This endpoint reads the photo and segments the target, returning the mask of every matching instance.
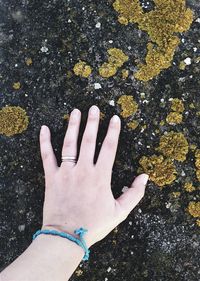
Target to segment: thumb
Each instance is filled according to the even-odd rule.
[[[149,178],[150,177],[146,174],[142,174],[138,176],[137,176],[135,180],[133,182],[130,188],[117,199],[118,204],[120,205],[121,209],[122,212],[128,215],[134,208],[139,202],[143,197],[145,192],[145,188]]]

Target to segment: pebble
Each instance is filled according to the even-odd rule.
[[[191,65],[192,60],[191,59],[190,57],[187,57],[184,61],[186,65]]]
[[[95,26],[95,27],[100,29],[101,27],[101,23],[99,21]]]
[[[94,88],[97,89],[101,89],[102,87],[100,83],[94,83]]]

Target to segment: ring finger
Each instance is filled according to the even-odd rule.
[[[77,145],[79,130],[81,118],[81,112],[77,109],[75,109],[71,112],[70,117],[68,127],[66,132],[63,144],[62,153],[62,157],[67,157],[71,158],[71,157],[76,159],[77,157]],[[63,165],[68,167],[72,167],[75,165],[73,161],[67,160],[69,161],[63,161],[61,165],[62,166]]]

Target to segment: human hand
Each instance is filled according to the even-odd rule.
[[[88,247],[102,239],[127,217],[130,212],[144,196],[145,186],[148,180],[148,175],[144,174],[137,177],[133,182],[130,188],[116,200],[114,199],[111,188],[111,183],[112,169],[116,153],[120,131],[120,118],[116,115],[110,120],[109,127],[96,163],[94,165],[94,157],[99,121],[99,116],[100,112],[97,106],[92,106],[89,111],[87,123],[82,140],[79,157],[77,163],[67,162],[63,162],[59,168],[51,145],[50,134],[48,126],[42,126],[40,134],[40,146],[45,175],[45,197],[43,211],[43,222],[42,229],[53,229],[71,234],[75,236],[74,230],[82,227],[88,229],[88,233],[84,236]],[[74,109],[71,114],[63,145],[62,152],[62,156],[77,156],[77,142],[81,117],[81,113],[78,109]]]

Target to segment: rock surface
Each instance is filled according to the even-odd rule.
[[[29,125],[25,132],[9,137],[4,135],[0,135],[0,214],[0,269],[2,269],[14,259],[30,244],[32,235],[40,227],[42,218],[42,206],[44,194],[44,175],[39,151],[38,134],[42,124],[48,125],[52,132],[52,139],[58,161],[60,162],[61,147],[67,123],[63,116],[77,106],[83,113],[82,132],[89,108],[93,103],[99,106],[104,117],[101,122],[98,146],[105,135],[109,119],[114,114],[120,114],[121,109],[117,102],[122,95],[132,95],[139,108],[132,118],[122,118],[122,129],[117,157],[114,167],[112,184],[114,196],[120,196],[123,186],[129,186],[138,170],[140,157],[153,155],[161,137],[166,131],[183,132],[189,144],[189,152],[184,162],[175,162],[177,173],[176,181],[161,189],[152,182],[149,183],[145,197],[125,221],[106,238],[92,248],[90,261],[81,265],[70,280],[77,281],[142,280],[167,281],[195,281],[200,280],[199,260],[200,254],[199,226],[187,210],[190,201],[199,201],[199,183],[196,177],[194,150],[200,146],[200,0],[188,0],[186,5],[194,11],[194,20],[189,31],[179,34],[181,43],[176,50],[171,67],[161,72],[159,76],[145,83],[135,79],[133,75],[136,71],[137,63],[145,59],[148,35],[133,24],[121,25],[117,20],[117,12],[112,8],[113,1],[76,0],[35,0],[0,0],[0,103],[2,109],[5,105],[22,107],[29,117]],[[98,69],[102,64],[108,61],[107,52],[111,47],[121,49],[129,58],[113,77],[103,78],[99,76]],[[171,101],[174,97],[181,99],[184,104],[183,121],[179,124],[168,124],[165,119],[171,111]],[[91,75],[87,78],[76,76],[73,71],[74,65],[79,61],[85,61],[92,69]],[[139,123],[133,131],[126,124],[134,119]],[[192,182],[195,188],[191,193],[183,187],[188,182]],[[140,1],[150,3],[149,9],[153,9],[152,1]],[[122,69],[128,70],[126,75],[122,76]]]

